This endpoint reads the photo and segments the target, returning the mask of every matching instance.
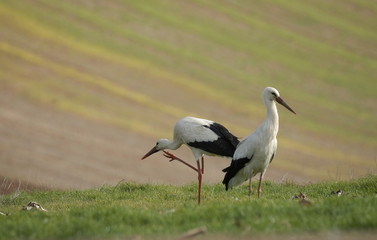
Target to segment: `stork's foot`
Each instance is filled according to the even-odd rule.
[[[174,160],[178,159],[175,155],[167,151],[162,151],[164,152],[164,156],[167,158],[170,158],[169,162],[173,161]]]
[[[183,160],[179,158],[167,151],[162,151],[164,152],[164,156],[170,159],[169,162],[176,160],[184,164],[192,169],[197,172],[198,172],[198,169],[193,166],[190,164],[189,164]]]

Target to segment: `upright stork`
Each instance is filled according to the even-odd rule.
[[[222,125],[213,121],[191,117],[184,117],[175,124],[174,131],[173,140],[163,139],[158,140],[155,146],[146,154],[142,158],[142,160],[155,153],[161,150],[169,149],[174,150],[178,149],[182,144],[186,144],[193,152],[197,164],[197,168],[168,152],[164,150],[164,156],[171,159],[169,161],[177,160],[188,166],[197,172],[199,185],[198,188],[198,204],[200,204],[201,198],[201,190],[202,174],[204,174],[204,154],[210,156],[216,155],[231,158],[233,155],[237,145],[239,142],[237,138],[233,135]],[[200,165],[200,157],[202,161],[202,168]]]
[[[239,143],[232,159],[231,165],[222,171],[226,172],[223,182],[226,186],[226,190],[240,184],[249,179],[249,198],[251,195],[252,189],[251,178],[260,172],[260,176],[258,190],[258,198],[260,198],[261,190],[261,183],[267,168],[273,159],[275,155],[277,147],[277,141],[276,137],[278,132],[279,124],[278,113],[275,101],[285,107],[294,114],[296,114],[280,96],[279,92],[275,88],[267,87],[264,90],[262,95],[266,109],[266,119],[255,131],[245,138]]]

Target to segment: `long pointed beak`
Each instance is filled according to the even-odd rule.
[[[159,150],[156,149],[156,147],[153,147],[148,153],[144,155],[141,159],[142,160],[155,153],[159,151]]]
[[[278,97],[276,99],[277,102],[285,107],[293,113],[296,114],[294,110],[290,107],[289,106],[282,98]]]

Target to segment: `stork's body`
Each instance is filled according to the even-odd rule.
[[[260,178],[258,190],[258,197],[260,197],[261,189],[261,183],[264,175],[268,167],[275,155],[277,147],[277,141],[276,137],[278,132],[279,124],[279,119],[275,101],[281,104],[294,113],[295,113],[280,97],[279,93],[275,88],[267,87],[263,92],[263,98],[266,109],[266,120],[252,133],[240,142],[235,152],[230,166],[222,171],[226,172],[223,182],[226,186],[226,190],[233,187],[241,184],[245,181],[249,179],[249,197],[252,191],[251,184],[251,178],[260,172]]]
[[[171,159],[170,161],[177,160],[183,163],[193,169],[198,173],[199,188],[198,195],[198,203],[200,204],[202,174],[204,174],[204,155],[215,156],[213,155],[232,158],[237,145],[239,142],[237,138],[233,135],[222,125],[209,120],[191,117],[186,117],[179,120],[174,127],[174,131],[173,140],[163,139],[158,140],[155,147],[152,148],[142,159],[143,159],[158,151],[167,149],[174,150],[178,149],[182,144],[186,144],[193,152],[197,164],[197,168],[187,163],[181,159],[168,152],[164,151],[164,156]],[[200,166],[200,159],[202,159],[202,166]]]
[[[174,150],[178,148],[183,144],[187,144],[187,145],[192,151],[195,157],[195,161],[199,161],[203,154],[210,156],[214,156],[215,155],[219,156],[232,157],[238,143],[238,139],[234,136],[222,125],[210,120],[203,119],[191,117],[186,117],[179,120],[176,124],[174,128],[174,137],[172,141],[173,145],[169,145],[168,149]]]

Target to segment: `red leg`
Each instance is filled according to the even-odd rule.
[[[252,176],[250,176],[249,183],[249,200],[251,198],[252,190]]]
[[[202,174],[204,174],[204,155],[202,155]]]
[[[199,161],[197,161],[198,171],[198,185],[199,183],[198,190],[198,203],[200,206],[201,198],[201,191],[202,175],[202,171],[200,169],[200,165]]]
[[[190,164],[189,164],[183,160],[177,157],[173,154],[169,153],[171,152],[163,151],[164,152],[164,156],[171,159],[169,160],[170,162],[174,160],[176,160],[182,163],[191,168],[195,171],[198,172],[198,169],[193,166]]]
[[[170,158],[170,161],[177,160],[189,167],[191,168],[198,173],[198,181],[199,185],[198,190],[198,203],[200,206],[201,198],[201,191],[202,175],[202,171],[204,174],[204,170],[201,170],[200,167],[200,163],[201,162],[197,161],[197,168],[194,167],[181,159],[177,157],[173,154],[170,153],[166,151],[163,151],[165,157]],[[204,159],[202,156],[202,163],[204,163]]]
[[[263,177],[263,173],[261,173],[260,176],[259,184],[258,189],[258,198],[260,198],[261,192],[261,185]]]

